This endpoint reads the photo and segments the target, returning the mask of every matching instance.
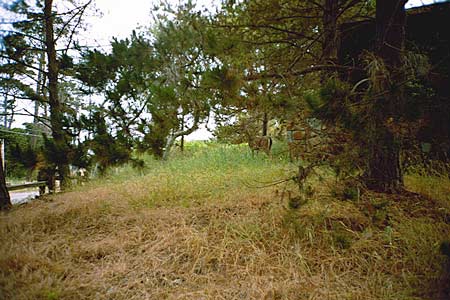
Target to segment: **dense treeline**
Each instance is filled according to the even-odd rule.
[[[103,174],[108,167],[130,161],[138,166],[143,164],[134,158],[135,152],[148,152],[161,159],[167,159],[175,140],[195,131],[201,123],[214,117],[216,125],[215,134],[219,141],[236,142],[247,141],[257,135],[283,135],[286,129],[303,131],[304,147],[299,150],[303,159],[297,179],[301,190],[306,189],[302,182],[316,166],[327,164],[333,167],[340,178],[384,192],[402,192],[405,161],[411,159],[411,153],[435,152],[434,158],[445,159],[449,149],[449,127],[443,124],[438,131],[430,130],[433,118],[448,122],[449,94],[434,83],[449,81],[444,72],[449,69],[448,55],[436,59],[436,52],[421,45],[411,45],[406,38],[407,14],[404,8],[406,0],[240,1],[224,1],[216,12],[202,13],[191,1],[175,7],[163,3],[155,8],[151,25],[147,28],[133,31],[127,39],[112,39],[110,51],[82,47],[77,35],[93,1],[69,1],[73,7],[62,9],[49,0],[33,2],[19,0],[6,7],[18,18],[2,37],[0,75],[0,87],[5,103],[4,119],[12,114],[17,101],[28,101],[35,109],[28,111],[35,119],[29,131],[35,137],[15,152],[33,159],[19,159],[28,170],[41,167],[59,176],[64,186],[68,184],[69,166],[98,170]],[[368,24],[368,40],[361,41],[357,55],[345,37],[350,24]],[[448,40],[441,40],[440,51],[448,51]],[[444,3],[438,9],[448,14],[448,5]]]

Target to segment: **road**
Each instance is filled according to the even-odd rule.
[[[19,191],[14,191],[10,192],[10,196],[12,204],[18,204],[27,202],[35,198],[35,196],[39,195],[39,193],[38,189],[33,190]]]

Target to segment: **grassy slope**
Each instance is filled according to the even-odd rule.
[[[0,215],[0,299],[320,299],[445,299],[448,295],[448,277],[445,264],[447,259],[439,253],[439,243],[450,235],[448,200],[445,190],[450,186],[447,178],[435,183],[436,189],[428,189],[418,177],[410,176],[407,181],[411,188],[428,194],[436,200],[415,198],[387,199],[382,195],[369,194],[360,202],[341,201],[331,198],[326,182],[317,182],[317,193],[301,209],[293,210],[286,207],[288,190],[295,190],[290,184],[255,188],[294,173],[294,167],[282,160],[268,160],[262,157],[252,159],[245,148],[213,146],[203,148],[195,144],[185,157],[177,157],[165,164],[149,160],[149,167],[141,177],[126,167],[107,180],[90,184],[79,190],[58,195],[17,208],[7,214]]]

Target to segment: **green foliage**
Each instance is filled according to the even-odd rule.
[[[239,96],[239,92],[242,85],[242,82],[237,72],[228,66],[224,66],[220,67],[216,67],[206,72],[202,80],[202,84],[206,87],[211,89],[216,92],[220,100],[221,105],[228,106],[234,105],[238,106],[243,104],[239,102],[243,99]]]
[[[43,153],[45,160],[46,163],[52,165],[64,164],[68,164],[69,162],[69,158],[65,150],[65,145],[55,143],[54,139],[47,137],[49,136],[44,135],[44,144]]]
[[[54,1],[30,1],[20,0],[14,1],[6,8],[10,11],[13,21],[3,39],[3,43],[0,50],[2,59],[0,69],[2,83],[1,88],[8,100],[13,103],[16,99],[33,101],[36,113],[35,120],[43,123],[51,128],[52,138],[44,138],[42,168],[55,170],[58,165],[63,187],[69,168],[68,164],[81,154],[73,152],[71,141],[80,135],[79,125],[77,114],[80,109],[80,103],[72,97],[75,85],[72,79],[74,62],[69,54],[79,29],[83,22],[83,16],[92,0],[81,4],[77,1],[68,1],[64,13],[58,12],[61,7],[54,5]],[[38,155],[29,149],[16,152],[23,164],[37,166]],[[42,108],[49,112],[49,116],[41,116]]]
[[[103,93],[106,97],[107,106],[100,108],[111,125],[127,139],[132,142],[129,146],[136,146],[141,151],[148,151],[158,157],[162,157],[166,148],[171,146],[168,142],[171,135],[183,130],[195,129],[200,121],[209,115],[209,100],[213,97],[204,89],[199,88],[202,76],[208,67],[209,59],[203,51],[202,29],[202,24],[207,21],[199,15],[191,14],[189,7],[190,3],[178,9],[174,20],[161,16],[150,32],[133,32],[130,38],[122,40],[114,39],[111,44],[112,54],[104,54],[97,51],[88,51],[84,53],[82,61],[78,68],[78,78],[82,80],[87,87]],[[175,12],[168,7],[163,7],[162,15]],[[193,121],[191,127],[187,126],[186,118]],[[92,70],[98,70],[98,75],[92,76]]]
[[[33,148],[31,144],[30,137],[26,135],[31,133],[28,129],[14,128],[9,132],[0,131],[0,138],[5,140],[5,162],[8,177],[21,178],[29,177],[32,171],[37,167],[38,159],[38,150],[42,145],[42,140],[38,139],[38,144]]]
[[[343,191],[343,195],[344,199],[349,200],[354,200],[352,201],[358,200],[359,194],[359,188],[354,186],[346,186]]]
[[[46,300],[56,300],[60,299],[60,293],[57,291],[51,290],[49,290],[44,292],[44,296]]]
[[[40,91],[36,91],[34,87],[35,83],[32,79],[30,83],[22,79],[28,77],[36,80],[38,72],[37,68],[43,68],[39,63],[42,59],[45,50],[41,38],[44,31],[43,13],[42,10],[43,5],[42,1],[37,1],[32,4],[24,0],[17,0],[4,7],[13,15],[17,15],[17,21],[12,23],[12,29],[6,31],[1,37],[1,41],[0,54],[2,58],[0,70],[2,84],[0,85],[1,89],[5,91],[8,96],[13,95],[18,98],[29,99],[33,101],[43,101]],[[69,67],[71,58],[67,55],[63,55],[61,61],[64,68]],[[61,25],[61,19],[56,16],[57,24]]]
[[[312,111],[318,111],[321,109],[322,105],[324,105],[322,100],[319,94],[313,91],[307,91],[309,92],[305,93],[304,98],[309,107]]]
[[[337,78],[329,78],[321,87],[317,93],[310,92],[306,94],[305,99],[313,113],[313,115],[318,117],[323,121],[330,124],[335,123],[341,124],[347,128],[353,128],[355,130],[359,128],[354,121],[355,117],[356,117],[348,105],[350,104],[349,98],[350,94],[350,89],[349,84],[344,82]]]
[[[98,164],[101,175],[104,175],[108,167],[123,164],[131,159],[131,150],[127,140],[124,136],[120,135],[115,138],[108,132],[106,122],[101,113],[95,112],[92,118],[94,130],[94,135],[92,140],[88,141],[89,149],[91,149],[94,154],[93,161]]]
[[[81,62],[76,65],[76,77],[87,85],[88,87],[96,89],[98,91],[103,91],[108,81],[113,79],[115,66],[108,55],[102,53],[95,49],[96,50],[84,52],[82,56]],[[84,91],[87,93],[90,91]]]
[[[232,124],[228,125],[219,125],[215,128],[214,132],[214,136],[216,140],[220,143],[237,144],[241,143],[245,141],[245,137],[243,137],[240,131],[239,124]]]
[[[53,136],[65,135],[65,143],[45,139],[45,156],[50,165],[71,163],[83,168],[98,162],[103,173],[110,166],[130,161],[133,149],[150,153],[161,159],[170,150],[172,138],[192,131],[213,112],[217,124],[216,137],[219,142],[238,143],[262,132],[261,119],[272,120],[281,128],[290,120],[300,115],[304,123],[313,118],[322,120],[321,136],[317,140],[329,145],[325,147],[314,145],[317,162],[329,160],[339,177],[354,175],[367,165],[367,159],[373,154],[372,147],[380,137],[393,135],[400,120],[395,120],[389,128],[381,117],[374,119],[375,114],[383,110],[378,94],[385,87],[397,93],[402,89],[396,82],[388,82],[392,76],[383,62],[372,53],[365,52],[354,66],[361,71],[365,67],[366,78],[355,85],[340,80],[347,75],[322,67],[330,62],[338,64],[337,57],[324,57],[327,31],[323,22],[329,12],[317,2],[267,1],[224,1],[221,10],[208,16],[197,10],[196,5],[190,1],[176,6],[164,1],[154,6],[154,25],[148,30],[133,31],[127,39],[112,39],[110,54],[95,50],[84,50],[77,65],[67,53],[59,50],[58,65],[62,75],[74,74],[83,84],[81,89],[85,95],[102,94],[104,101],[101,106],[96,104],[84,105],[71,96],[74,87],[60,85],[59,95],[65,99],[61,115],[56,118],[64,130]],[[43,33],[42,2],[15,1],[10,10],[27,16],[27,22],[16,22],[13,27],[24,34],[11,33],[5,36],[2,53],[10,57],[0,66],[2,89],[10,93],[47,103],[46,94],[19,80],[21,76],[36,77],[36,66],[45,61],[37,47],[31,47],[30,37]],[[439,124],[448,124],[448,104],[440,100],[426,79],[431,67],[426,55],[407,52],[403,68],[411,70],[406,81],[406,108],[394,116],[414,122],[421,118],[430,120],[416,134],[425,136],[438,129]],[[349,21],[358,21],[372,16],[376,8],[375,1],[338,1],[337,27]],[[63,35],[71,31],[63,26],[67,16],[55,15],[55,31]],[[16,155],[31,158],[22,160],[30,166],[36,159],[24,148]],[[443,145],[447,137],[443,129],[438,142]],[[408,139],[400,138],[393,143],[397,148]],[[83,116],[88,111],[96,111],[101,115]],[[353,192],[344,192],[344,198],[354,198]],[[81,136],[89,136],[84,142],[79,141]],[[291,16],[294,11],[299,13],[296,17]]]
[[[338,247],[342,249],[347,249],[351,247],[352,242],[351,235],[347,232],[342,230],[338,231],[333,231],[333,236],[332,234],[334,244]]]
[[[25,168],[29,170],[33,170],[36,167],[37,163],[37,154],[35,149],[33,149],[31,145],[26,145],[28,146],[24,149],[20,148],[20,147],[17,143],[16,146],[14,150],[14,154],[13,158],[22,163]]]

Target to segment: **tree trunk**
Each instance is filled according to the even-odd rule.
[[[262,136],[267,136],[268,130],[268,121],[269,123],[268,117],[268,113],[266,112],[263,113],[262,131]]]
[[[323,27],[322,54],[322,63],[326,65],[328,64],[333,65],[337,63],[339,41],[337,23],[339,8],[338,0],[324,0],[324,10],[322,19]],[[324,74],[325,77],[329,74]]]
[[[3,165],[3,152],[0,156],[0,210],[6,210],[10,208],[12,206],[9,193],[6,186],[6,182],[4,170]]]
[[[46,80],[43,80],[44,74],[43,69],[45,62],[45,55],[43,51],[42,53],[38,54],[40,55],[39,60],[39,65],[38,76],[36,84],[36,95],[44,97],[43,96],[43,84]],[[34,106],[35,105],[34,109],[33,128],[33,134],[34,134],[31,138],[31,145],[33,149],[36,149],[37,145],[37,140],[38,136],[40,133],[38,129],[38,125],[39,121],[38,117],[39,113],[39,109],[40,101],[35,100]]]
[[[182,153],[184,150],[184,145],[185,135],[181,135],[180,150]],[[184,131],[185,123],[184,117],[185,117],[183,113],[182,119],[182,123],[181,130]]]
[[[403,80],[402,63],[402,51],[404,50],[406,14],[404,7],[406,0],[377,0],[376,7],[376,53],[384,62],[387,68],[388,72],[384,77],[379,79],[381,84],[381,90],[377,91],[384,95],[383,98],[375,99],[372,113],[373,121],[373,129],[374,135],[370,144],[370,153],[368,167],[367,182],[369,187],[376,190],[384,192],[395,192],[403,190],[403,175],[400,166],[400,142],[395,136],[385,125],[388,120],[397,120],[404,108],[404,96],[402,84]],[[386,76],[390,76],[388,81]]]
[[[393,68],[400,66],[402,62],[402,58],[401,53],[404,49],[405,39],[405,33],[406,13],[404,7],[407,0],[377,0],[376,7],[376,44],[377,54],[382,58],[383,58],[387,66]]]
[[[69,171],[67,156],[69,149],[66,135],[63,129],[63,107],[59,99],[58,90],[58,78],[59,68],[56,53],[56,47],[54,37],[54,17],[52,13],[52,4],[53,0],[45,0],[44,14],[45,24],[45,40],[48,63],[48,86],[49,94],[50,122],[52,129],[52,135],[56,150],[55,157],[61,183],[61,187],[64,188],[67,184],[67,178]]]
[[[166,144],[162,158],[163,160],[167,160],[171,149],[176,139],[177,138],[181,136],[188,135],[195,131],[197,128],[198,130],[198,126],[200,119],[200,112],[194,112],[194,120],[193,125],[189,128],[183,129],[172,134],[167,138]]]
[[[8,104],[7,106],[8,100],[8,96],[9,90],[6,90],[8,91],[4,94],[3,111],[4,114],[3,119],[3,125],[5,128],[9,128],[7,127],[8,123],[8,119],[7,110]]]

